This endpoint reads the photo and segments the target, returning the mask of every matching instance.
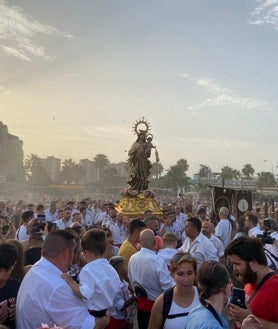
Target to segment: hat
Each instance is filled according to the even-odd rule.
[[[117,265],[123,262],[124,262],[124,257],[120,256],[114,256],[110,258],[109,263],[109,264],[115,268]]]

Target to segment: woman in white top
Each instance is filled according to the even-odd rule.
[[[160,295],[156,300],[153,306],[149,323],[148,329],[158,329],[162,328],[167,329],[185,329],[185,320],[188,312],[200,305],[197,288],[194,285],[196,273],[197,265],[196,261],[190,253],[179,252],[174,255],[170,261],[169,270],[176,284],[171,293],[170,289],[166,292]]]

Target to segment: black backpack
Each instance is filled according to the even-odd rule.
[[[175,317],[187,316],[189,312],[180,313],[176,314],[168,315],[170,310],[173,298],[173,293],[174,287],[168,289],[164,292],[163,307],[162,314],[163,318],[161,326],[161,329],[163,329],[165,322],[167,318],[170,319],[177,318]]]

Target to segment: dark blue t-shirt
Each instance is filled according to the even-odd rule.
[[[16,300],[18,292],[20,286],[20,282],[18,280],[14,279],[8,279],[8,280],[5,286],[1,289],[0,290],[0,302],[7,300],[7,304],[8,308],[14,308],[16,304]],[[15,319],[11,320],[9,316],[7,318],[2,324],[10,328],[11,329],[15,329]]]

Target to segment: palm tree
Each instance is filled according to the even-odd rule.
[[[154,162],[153,164],[152,162],[151,172],[151,176],[153,179],[157,179],[161,176],[164,169],[162,164],[159,162]]]
[[[97,180],[100,180],[103,169],[109,165],[110,163],[109,159],[108,158],[105,154],[101,154],[101,153],[95,156],[93,160],[95,164],[95,166],[97,170]]]
[[[188,185],[188,178],[186,175],[186,171],[188,170],[189,166],[186,159],[181,159],[179,160],[178,160],[176,165],[172,166],[171,166],[166,175],[166,179],[170,187],[174,189],[176,193],[180,187],[181,188],[182,188]]]
[[[229,166],[224,166],[221,170],[221,175],[220,173],[221,178],[228,180],[227,179],[239,178],[240,176],[240,172],[238,170],[234,169]]]
[[[31,154],[25,161],[24,165],[24,169],[25,169],[29,184],[40,186],[42,185],[44,186],[49,184],[51,180],[45,168],[43,168],[41,158],[34,154]]]
[[[208,178],[209,173],[211,173],[212,172],[210,168],[208,166],[201,164],[200,163],[199,176],[201,178]]]
[[[38,155],[32,154],[26,158],[26,159],[24,163],[24,169],[25,169],[28,180],[29,180],[36,175],[36,172],[40,169],[41,165],[41,160]]]
[[[264,187],[274,187],[276,184],[275,178],[273,174],[269,172],[260,172],[262,173],[258,173],[258,177],[257,184],[256,184],[259,189],[262,189]]]
[[[84,171],[81,165],[76,163],[71,159],[66,159],[63,161],[62,168],[60,179],[64,182],[73,183],[78,183],[80,180],[84,175]]]
[[[247,178],[250,179],[253,175],[255,171],[253,167],[252,168],[251,164],[245,164],[245,165],[242,170],[242,174]]]

